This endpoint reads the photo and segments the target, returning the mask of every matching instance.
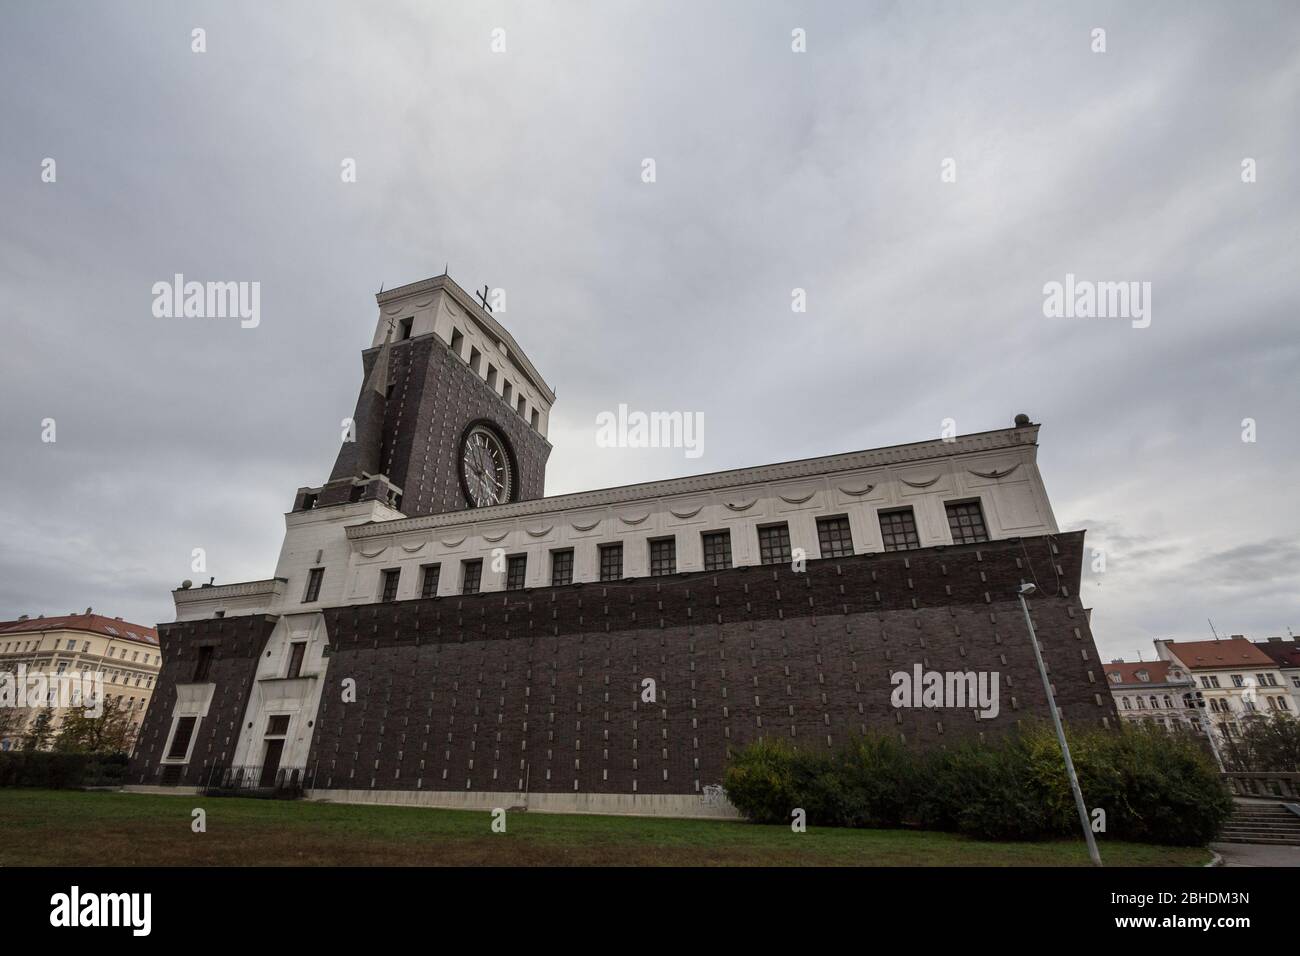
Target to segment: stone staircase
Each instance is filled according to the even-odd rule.
[[[1300,814],[1293,812],[1282,802],[1257,801],[1244,801],[1238,800],[1234,811],[1219,837],[1221,842],[1300,846]]]

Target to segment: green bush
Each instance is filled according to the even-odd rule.
[[[856,827],[892,827],[907,824],[994,840],[1038,840],[1078,834],[1079,819],[1055,733],[1044,724],[1029,724],[1018,732],[991,742],[966,741],[933,752],[910,751],[892,737],[864,736],[836,754],[798,750],[781,741],[763,740],[736,753],[723,779],[731,802],[751,821],[766,823],[789,823],[793,808],[805,809],[809,825]],[[1167,845],[1201,845],[1213,839],[1233,808],[1229,791],[1194,738],[1141,727],[1118,731],[1079,731],[1069,733],[1071,751],[1090,815],[1097,808],[1105,811],[1106,830],[1099,836]]]
[[[86,786],[118,786],[125,780],[127,760],[127,754],[93,754],[65,752],[28,751],[0,751],[0,787],[34,787],[52,789],[71,789]]]

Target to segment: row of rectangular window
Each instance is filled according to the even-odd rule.
[[[911,550],[921,548],[912,507],[879,511],[878,515],[885,551]],[[986,525],[979,502],[956,502],[945,505],[954,543],[978,543],[988,541]],[[847,557],[855,554],[848,517],[841,515],[816,519],[821,558]],[[793,554],[788,523],[764,525],[757,528],[760,563],[767,565],[792,563]],[[705,532],[701,535],[705,571],[725,570],[733,566],[729,530]],[[676,537],[649,539],[649,576],[669,575],[676,572]],[[599,580],[605,582],[623,579],[623,543],[599,544]],[[574,549],[552,551],[551,587],[573,583]],[[523,590],[526,580],[527,554],[507,556],[505,590]],[[481,587],[482,559],[462,561],[461,594],[478,593]],[[422,566],[421,598],[437,597],[441,565]],[[401,571],[400,567],[382,571],[381,601],[396,601]],[[318,600],[324,568],[312,568],[303,603]]]
[[[485,378],[487,385],[495,391],[497,387],[497,368],[488,362],[485,376],[481,369],[482,355],[476,347],[471,346],[469,357],[466,361],[475,374]],[[514,407],[520,418],[526,418],[533,429],[540,431],[540,415],[537,408],[532,408],[530,413],[527,407],[527,400],[525,394],[520,394]],[[464,360],[462,353],[465,338],[458,328],[453,327],[452,338],[450,345],[451,351]],[[511,404],[513,395],[513,386],[508,380],[503,382],[502,390],[498,393],[507,404]]]

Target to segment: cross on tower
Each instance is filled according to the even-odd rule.
[[[480,300],[482,307],[486,312],[491,313],[492,309],[487,300],[489,292],[489,287],[485,284],[484,289],[480,292],[476,293],[476,297]]]

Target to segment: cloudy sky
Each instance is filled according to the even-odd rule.
[[[1062,528],[1084,528],[1107,562],[1083,592],[1104,655],[1151,655],[1151,637],[1208,638],[1209,628],[1261,638],[1300,628],[1299,414],[1300,410],[1300,187],[1300,9],[1293,3],[475,3],[8,3],[0,17],[0,363],[4,399],[0,422],[0,618],[86,608],[147,624],[172,618],[169,589],[189,576],[191,549],[202,546],[218,583],[271,574],[295,488],[324,481],[338,449],[338,423],[353,407],[378,290],[448,271],[463,287],[507,290],[506,323],[557,392],[548,494],[933,438],[947,417],[964,433],[1006,426],[1021,410],[1042,424],[1040,466]],[[705,452],[597,449],[594,416],[619,404],[704,413]],[[153,317],[151,287],[172,276],[261,282],[261,323]],[[1043,285],[1066,277],[1152,283],[1151,320],[1044,317]],[[807,289],[807,313],[791,313],[791,289]],[[56,442],[42,442],[42,420],[55,419]],[[806,52],[791,51],[793,30],[806,31]],[[194,28],[206,31],[206,52],[192,52]],[[341,164],[351,158],[358,181],[342,183]],[[1241,181],[1245,158],[1255,160],[1256,182]],[[1255,419],[1256,441],[1242,441],[1244,418]]]

